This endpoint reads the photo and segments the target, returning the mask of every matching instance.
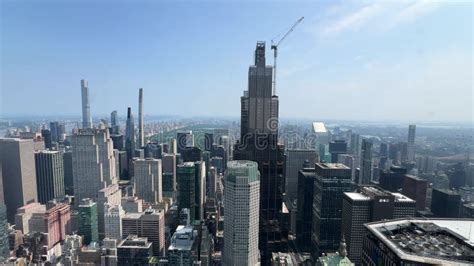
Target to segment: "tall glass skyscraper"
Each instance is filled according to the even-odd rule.
[[[259,247],[262,252],[262,264],[268,263],[271,257],[271,253],[282,249],[287,238],[288,228],[282,228],[280,222],[281,218],[283,178],[284,152],[283,145],[278,145],[278,113],[279,103],[278,96],[273,94],[272,86],[273,70],[272,66],[267,66],[265,60],[265,42],[258,42],[255,51],[255,63],[249,67],[248,84],[248,89],[241,98],[241,137],[234,150],[234,160],[248,160],[257,162],[260,175],[260,226]]]

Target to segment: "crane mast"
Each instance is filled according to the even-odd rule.
[[[296,27],[304,18],[305,17],[302,17],[296,21],[291,27],[284,35],[280,40],[275,43],[273,42],[275,41],[271,40],[271,48],[274,52],[273,73],[272,88],[273,86],[272,93],[274,95],[276,95],[276,77],[277,61],[278,47],[281,43]]]

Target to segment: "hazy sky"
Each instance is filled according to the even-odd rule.
[[[199,115],[240,116],[240,97],[247,86],[248,67],[252,62],[256,40],[267,40],[267,64],[273,64],[268,42],[275,36],[283,32],[301,16],[306,18],[281,45],[279,51],[277,90],[280,97],[280,116],[321,119],[432,121],[473,121],[473,43],[473,4],[465,2],[359,1],[284,2],[214,1],[210,2],[182,1],[177,3],[168,1],[24,1],[3,0],[1,6],[1,69],[0,114],[54,114],[81,115],[80,79],[88,79],[91,96],[91,111],[94,116],[108,114],[115,109],[124,117],[128,105],[137,113],[138,88],[144,87],[145,114],[194,116]]]

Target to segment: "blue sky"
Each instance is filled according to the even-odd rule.
[[[280,97],[280,116],[319,119],[430,121],[472,121],[473,99],[472,67],[473,4],[468,2],[378,1],[293,1],[289,2],[211,1],[23,1],[3,0],[1,6],[1,69],[0,114],[80,115],[80,78],[88,79],[91,96],[91,110],[94,116],[107,115],[114,109],[125,116],[127,106],[132,106],[137,113],[138,88],[144,87],[145,113],[154,115],[211,116],[240,116],[240,96],[247,85],[248,66],[252,63],[255,44],[258,40],[270,41],[272,37],[283,32],[301,16],[306,18],[281,45],[279,51],[277,90]],[[267,63],[272,64],[271,52],[267,48]]]

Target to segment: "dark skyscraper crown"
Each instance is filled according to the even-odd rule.
[[[255,53],[255,65],[258,67],[265,67],[265,42],[260,41],[258,42],[257,43]]]

